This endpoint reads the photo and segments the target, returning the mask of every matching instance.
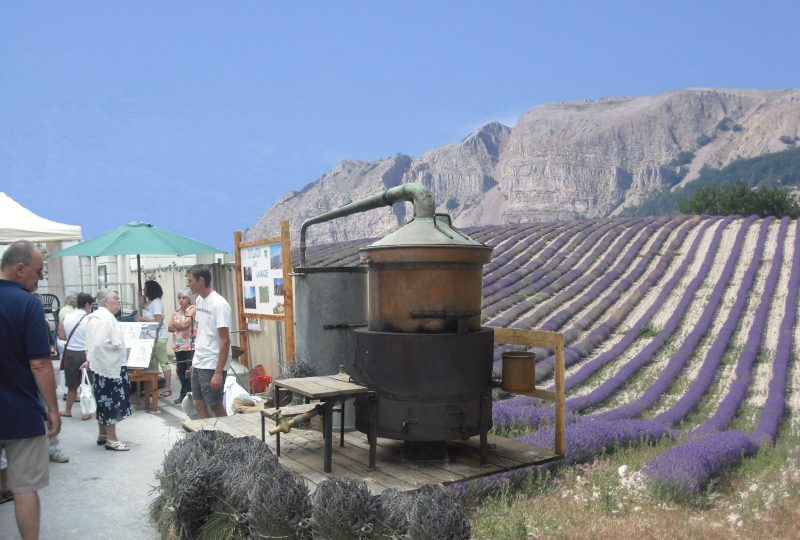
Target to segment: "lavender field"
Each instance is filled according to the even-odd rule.
[[[482,313],[485,326],[559,331],[565,335],[567,405],[566,458],[560,467],[579,467],[611,454],[645,449],[635,470],[625,470],[645,486],[688,497],[705,495],[722,476],[734,474],[749,459],[781,443],[782,436],[796,441],[800,426],[800,370],[794,365],[800,337],[796,322],[800,284],[800,223],[789,219],[677,216],[495,226],[466,230],[475,239],[494,247],[493,259],[484,268]],[[553,406],[528,397],[499,396],[493,408],[496,432],[536,445],[552,447]],[[354,242],[316,248],[315,264],[355,264],[356,248],[368,242]],[[553,362],[552,351],[537,350],[537,386],[550,388]],[[531,473],[522,471],[458,489],[475,492]],[[796,474],[798,449],[793,447]],[[495,350],[497,362],[504,347]]]
[[[484,277],[484,322],[489,326],[553,330],[565,333],[567,373],[567,462],[583,462],[622,446],[649,444],[668,438],[672,446],[644,463],[643,473],[651,481],[692,493],[700,493],[717,473],[775,441],[782,421],[798,409],[797,372],[792,372],[800,276],[797,223],[789,220],[678,217],[521,226],[474,231],[473,236],[495,247],[495,256]],[[526,397],[514,397],[495,403],[495,429],[518,434],[523,441],[545,446],[552,440],[552,409]],[[545,351],[536,376],[546,386],[554,358]]]

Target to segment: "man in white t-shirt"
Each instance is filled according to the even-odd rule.
[[[209,409],[218,417],[227,416],[223,400],[225,378],[232,359],[230,338],[231,308],[227,301],[211,287],[211,273],[206,265],[196,265],[189,269],[187,277],[190,290],[197,295],[195,306],[190,306],[186,311],[187,316],[193,316],[198,323],[195,341],[195,351],[192,363],[191,384],[193,402],[198,418],[209,418]]]

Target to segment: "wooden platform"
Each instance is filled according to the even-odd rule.
[[[480,466],[478,437],[448,443],[448,462],[433,464],[415,464],[402,461],[402,442],[378,438],[377,470],[368,471],[368,444],[366,435],[356,431],[345,433],[345,447],[338,446],[338,432],[334,429],[333,465],[331,473],[323,473],[323,437],[320,431],[309,429],[295,429],[281,436],[281,464],[306,480],[312,491],[318,483],[329,477],[335,477],[364,480],[374,495],[392,487],[402,491],[413,491],[426,484],[449,484],[560,459],[558,455],[548,449],[526,445],[514,440],[489,435],[488,465]],[[238,437],[253,436],[260,439],[260,413],[250,413],[221,418],[184,421],[183,426],[187,431],[210,430],[221,430]],[[275,438],[267,435],[267,443],[274,452]]]

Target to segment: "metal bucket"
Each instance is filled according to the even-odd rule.
[[[535,388],[535,353],[526,351],[507,351],[502,353],[502,389],[514,393],[531,393]]]

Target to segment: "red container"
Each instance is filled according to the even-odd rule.
[[[250,372],[250,393],[257,393],[264,392],[269,384],[272,382],[272,377],[266,374],[265,373],[262,365],[256,365]]]

